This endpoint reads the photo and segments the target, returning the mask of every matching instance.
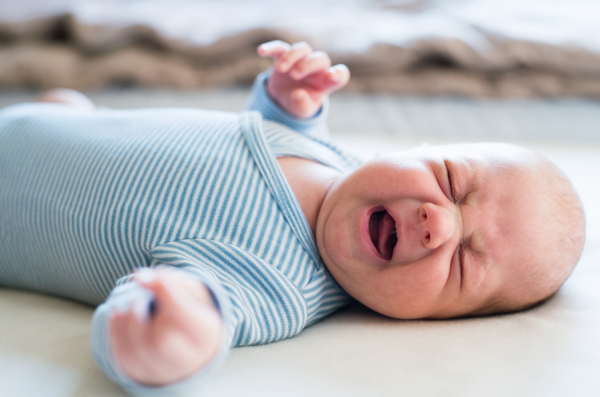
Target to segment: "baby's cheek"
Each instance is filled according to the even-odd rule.
[[[355,255],[355,250],[352,245],[349,236],[349,231],[346,222],[342,219],[330,219],[329,221],[324,229],[324,244],[325,252],[321,252],[321,255],[335,262],[338,266],[342,264],[347,263],[352,260]]]
[[[425,300],[435,299],[444,288],[449,280],[449,264],[442,263],[442,258],[426,257],[425,259],[409,265],[411,271],[406,273],[406,277],[411,286],[414,291],[415,296]]]

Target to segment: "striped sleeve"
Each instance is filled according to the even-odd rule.
[[[222,362],[226,357],[230,344],[230,338],[223,337],[219,352],[211,362],[199,372],[179,382],[161,387],[150,387],[140,384],[128,376],[116,363],[112,355],[111,344],[108,327],[111,318],[115,311],[124,310],[133,306],[148,308],[153,297],[151,292],[132,280],[131,274],[118,280],[117,285],[103,304],[97,307],[92,320],[90,336],[90,345],[92,354],[99,367],[114,381],[118,383],[131,394],[138,396],[158,396],[178,394],[193,388],[204,378],[206,374],[219,367]],[[228,298],[218,282],[212,276],[209,272],[203,271],[202,266],[186,264],[188,265],[178,266],[192,278],[208,287],[211,292],[215,302],[222,315],[225,324],[232,323],[229,319],[231,311]],[[156,262],[153,267],[166,264]]]
[[[152,294],[126,276],[120,279],[106,302],[97,308],[93,318],[90,342],[93,356],[100,368],[114,381],[122,385],[129,393],[139,396],[170,395],[188,390],[198,384],[204,377],[206,373],[219,366],[226,356],[229,347],[263,344],[291,337],[299,333],[308,323],[314,321],[313,316],[309,318],[307,304],[302,291],[278,270],[261,259],[236,247],[208,240],[186,240],[162,245],[151,250],[154,266],[167,265],[179,268],[206,285],[212,292],[217,306],[221,312],[225,326],[225,336],[218,355],[206,368],[183,381],[163,387],[146,387],[136,382],[125,374],[117,365],[112,356],[108,330],[108,322],[115,311],[141,302],[147,304],[152,298]]]
[[[245,106],[245,110],[255,110],[260,112],[264,119],[274,121],[284,125],[296,131],[318,138],[329,138],[329,131],[326,122],[329,106],[329,99],[325,96],[321,109],[312,117],[308,119],[301,119],[291,115],[280,107],[271,99],[266,91],[266,82],[273,70],[269,69],[257,76],[253,85],[252,90]]]
[[[297,334],[306,326],[308,317],[306,301],[301,290],[276,268],[255,255],[231,245],[209,240],[200,239],[198,240],[184,240],[163,245],[152,250],[153,257],[160,262],[179,267],[185,268],[189,271],[200,271],[210,276],[211,280],[216,280],[229,300],[231,310],[222,310],[227,330],[227,337],[231,347],[264,344],[291,337]],[[202,264],[201,269],[198,264]]]

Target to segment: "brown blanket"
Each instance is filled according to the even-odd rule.
[[[253,29],[220,39],[211,44],[203,46],[181,40],[169,39],[150,26],[133,24],[128,26],[99,25],[82,22],[71,13],[15,22],[0,21],[0,88],[47,88],[59,86],[85,90],[117,85],[192,89],[250,83],[256,75],[271,63],[255,54],[256,45],[269,40],[280,39],[292,42],[304,39],[301,34],[275,29]],[[492,48],[484,53],[479,52],[459,39],[433,38],[418,39],[408,46],[376,44],[363,53],[338,51],[330,54],[334,63],[346,63],[353,75],[347,90],[365,92],[382,92],[410,95],[456,95],[472,97],[550,97],[569,96],[600,98],[600,54],[584,48],[489,36]]]

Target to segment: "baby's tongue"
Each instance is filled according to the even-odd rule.
[[[388,212],[386,212],[379,224],[377,247],[380,254],[387,259],[391,259],[393,251],[393,246],[387,244],[389,236],[391,232],[395,225],[394,219],[390,216]]]

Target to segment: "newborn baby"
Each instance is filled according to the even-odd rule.
[[[43,104],[17,105],[0,113],[0,284],[46,292],[99,305],[93,319],[91,341],[94,358],[110,377],[134,393],[173,392],[199,381],[205,372],[217,365],[230,347],[270,342],[291,336],[350,301],[350,296],[381,314],[401,319],[458,317],[524,310],[548,298],[564,283],[576,264],[584,243],[584,218],[581,204],[569,181],[552,163],[534,152],[510,145],[493,143],[419,147],[409,151],[378,157],[364,164],[323,138],[327,95],[345,85],[350,76],[344,65],[332,66],[326,53],[315,52],[305,43],[289,45],[278,41],[260,45],[258,54],[276,59],[272,70],[257,78],[248,108],[261,112],[237,114],[182,109],[125,111],[99,110],[83,95],[67,90],[49,91],[39,99]]]

